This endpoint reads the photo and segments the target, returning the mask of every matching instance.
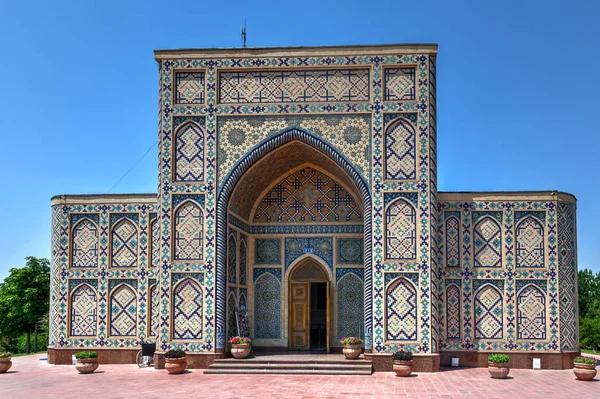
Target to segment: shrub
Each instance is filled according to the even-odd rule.
[[[235,336],[236,337],[232,337],[229,341],[229,343],[234,344],[240,345],[249,344],[251,343],[251,339],[249,337],[245,337]]]
[[[98,353],[94,351],[82,351],[77,353],[76,353],[75,357],[77,358],[75,359],[94,359],[98,357]]]
[[[355,345],[362,344],[363,340],[358,337],[342,337],[339,342],[343,345]]]
[[[165,353],[165,357],[173,359],[174,358],[183,358],[187,355],[186,354],[183,350],[179,349],[171,349]]]
[[[582,356],[574,359],[574,363],[585,364],[595,365],[597,362],[597,360],[595,358],[591,357]]]
[[[396,352],[393,354],[394,361],[409,361],[413,359],[413,353],[410,351],[401,350]]]
[[[493,354],[488,357],[488,362],[495,363],[508,363],[509,359],[509,356],[504,354]]]
[[[11,353],[9,352],[7,347],[8,345],[8,339],[6,338],[0,338],[0,358],[6,358],[11,357]]]

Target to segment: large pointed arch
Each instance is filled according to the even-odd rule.
[[[371,195],[367,184],[364,179],[344,156],[324,140],[294,126],[265,140],[242,158],[226,177],[217,197],[216,222],[216,327],[217,333],[216,348],[222,350],[225,346],[226,322],[226,293],[227,233],[227,211],[230,198],[237,184],[246,172],[258,161],[267,154],[292,141],[299,141],[323,153],[338,165],[350,178],[360,192],[364,210],[363,220],[364,224],[364,265],[365,279],[364,283],[365,297],[365,324],[367,329],[365,333],[365,345],[368,350],[372,348],[371,328],[369,324],[372,312],[371,283],[371,267],[372,259],[371,236]]]

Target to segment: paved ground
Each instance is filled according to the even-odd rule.
[[[376,373],[371,376],[274,376],[204,375],[201,370],[194,370],[181,375],[169,375],[165,370],[139,369],[134,365],[101,365],[96,373],[89,375],[79,375],[73,366],[54,366],[39,360],[40,355],[13,358],[13,367],[7,374],[0,374],[0,399],[25,398],[74,398],[83,399],[110,398],[186,398],[207,397],[211,399],[238,398],[283,398],[287,399],[314,398],[504,398],[600,398],[600,379],[587,382],[576,381],[571,370],[553,371],[511,370],[509,380],[493,380],[486,369],[454,369],[432,374],[422,373],[410,378],[397,378],[394,373]]]

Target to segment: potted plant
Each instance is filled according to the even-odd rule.
[[[505,379],[508,375],[510,370],[508,366],[509,356],[502,354],[493,354],[488,357],[488,370],[492,378],[499,379]]]
[[[339,341],[343,346],[343,353],[346,359],[355,359],[359,358],[360,354],[361,354],[362,350],[361,346],[363,341],[358,337],[344,337]]]
[[[83,351],[82,352],[78,352],[75,356],[77,360],[75,366],[78,372],[82,374],[87,374],[92,373],[99,367],[98,360],[98,353],[94,351]]]
[[[232,356],[236,359],[243,359],[248,357],[250,353],[251,347],[250,349],[251,340],[249,337],[245,337],[235,336],[230,339],[229,342],[231,345],[231,352]]]
[[[597,372],[596,368],[597,360],[593,357],[580,356],[574,359],[574,366],[573,371],[577,379],[585,381],[590,381],[596,376]]]
[[[402,377],[406,377],[410,376],[413,370],[413,353],[409,351],[401,350],[394,353],[393,357],[394,361],[393,369],[397,376]]]
[[[0,373],[4,373],[8,371],[11,368],[12,364],[11,358],[11,354],[0,342]]]
[[[187,367],[187,363],[186,354],[183,350],[179,349],[171,349],[165,353],[165,367],[170,374],[180,374],[184,372]]]

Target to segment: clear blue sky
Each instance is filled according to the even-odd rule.
[[[157,139],[157,66],[152,53],[154,49],[240,46],[239,25],[247,17],[249,46],[337,45],[385,43],[439,43],[438,72],[439,189],[446,191],[504,190],[559,190],[574,193],[578,200],[579,267],[600,271],[599,208],[595,203],[600,199],[599,180],[600,136],[599,132],[600,54],[599,1],[559,1],[365,1],[242,2],[158,1],[4,1],[0,17],[2,91],[0,102],[2,160],[0,170],[3,181],[0,199],[0,280],[6,276],[10,267],[23,266],[25,256],[50,257],[50,196],[62,193],[105,193]],[[157,188],[157,148],[153,149],[117,187],[112,192],[155,192]]]

